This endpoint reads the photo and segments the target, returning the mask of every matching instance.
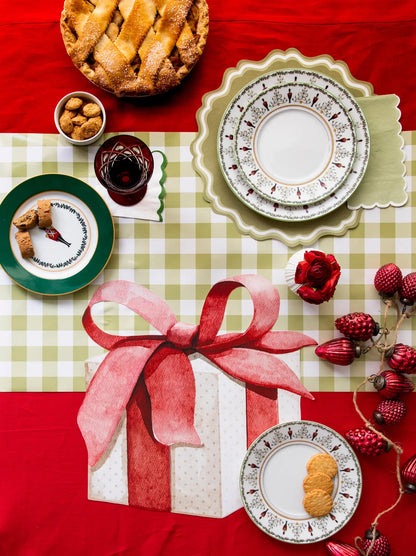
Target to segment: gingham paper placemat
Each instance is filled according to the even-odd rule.
[[[197,325],[205,297],[213,284],[226,277],[243,273],[258,273],[266,277],[278,288],[281,298],[281,311],[275,329],[298,330],[313,337],[320,343],[336,336],[333,322],[336,317],[352,311],[365,311],[377,318],[383,309],[372,284],[373,276],[380,265],[393,261],[406,273],[416,270],[416,195],[414,181],[416,174],[416,132],[404,132],[409,202],[405,207],[365,210],[362,214],[360,224],[341,237],[325,237],[309,248],[333,253],[343,269],[334,299],[319,306],[308,305],[289,290],[284,279],[284,267],[295,250],[276,240],[257,241],[241,234],[230,220],[213,212],[202,196],[202,182],[193,170],[190,146],[195,133],[137,133],[153,149],[163,151],[168,157],[164,223],[115,218],[116,240],[114,251],[107,268],[92,284],[78,292],[57,298],[34,295],[12,283],[4,271],[0,270],[0,391],[81,391],[85,390],[84,361],[105,351],[89,339],[81,324],[81,317],[92,294],[103,281],[122,279],[138,282],[165,299],[180,320]],[[89,182],[95,179],[92,161],[94,150],[74,148],[71,161],[60,153],[55,135],[36,135],[36,146],[27,149],[27,142],[33,143],[34,136],[2,134],[0,138],[0,198],[26,178],[43,173],[66,173]],[[367,375],[378,370],[376,356],[371,355],[356,361],[350,367],[335,367],[317,358],[312,347],[302,350],[302,376],[305,386],[312,391],[350,391]],[[109,332],[127,334],[152,332],[144,321],[118,306],[106,304],[102,313],[96,315],[96,322]],[[230,298],[222,332],[242,331],[251,321],[251,302],[242,291],[238,290]],[[402,328],[399,338],[404,343],[416,345],[416,333],[408,322]]]

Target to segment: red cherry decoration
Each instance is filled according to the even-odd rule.
[[[409,393],[414,390],[414,385],[408,378],[401,374],[394,371],[384,370],[373,379],[373,385],[384,398],[391,399],[397,398],[402,394]]]
[[[357,549],[345,543],[337,541],[328,541],[325,545],[327,550],[328,554],[335,556],[359,556],[359,553]]]
[[[416,454],[405,462],[401,468],[401,477],[404,483],[404,488],[406,493],[411,494],[416,493]]]
[[[352,363],[356,357],[360,357],[361,350],[360,346],[354,343],[351,339],[343,337],[344,338],[336,338],[319,345],[315,350],[316,355],[323,359],[327,360],[332,363],[338,365],[346,366]]]
[[[381,296],[386,297],[392,297],[401,286],[403,280],[402,273],[399,267],[393,263],[388,263],[377,270],[374,280],[375,287]]]

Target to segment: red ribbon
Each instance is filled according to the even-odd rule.
[[[259,386],[285,389],[308,398],[314,399],[287,364],[272,355],[295,351],[305,346],[316,344],[315,340],[299,332],[271,331],[279,315],[280,298],[277,290],[268,280],[257,275],[239,275],[216,283],[207,295],[202,311],[199,325],[191,325],[179,322],[165,301],[143,286],[127,281],[108,282],[97,289],[83,316],[83,324],[91,339],[109,351],[90,383],[78,415],[78,424],[87,446],[89,465],[94,466],[100,459],[107,447],[141,376],[151,401],[151,418],[153,434],[157,441],[168,446],[177,443],[201,445],[201,441],[194,427],[195,383],[191,364],[188,358],[189,353],[199,352],[232,377]],[[103,301],[117,302],[143,316],[161,335],[121,336],[106,333],[94,323],[91,313],[92,306]],[[218,335],[230,293],[239,286],[247,288],[253,303],[253,318],[245,332]]]

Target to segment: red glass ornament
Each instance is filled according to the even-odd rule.
[[[332,541],[328,541],[325,546],[329,554],[335,556],[359,556],[358,550],[354,547],[342,542]]]
[[[402,284],[399,290],[400,301],[405,305],[412,305],[416,300],[416,271],[405,276],[403,280]]]
[[[385,370],[383,371],[373,379],[373,384],[376,389],[382,396],[389,399],[393,399],[398,397],[402,394],[408,393],[414,391],[414,385],[408,378],[401,374],[394,371]]]
[[[360,312],[354,312],[335,319],[335,325],[338,330],[346,336],[357,341],[367,341],[373,336],[377,335],[379,331],[379,326],[370,315]]]
[[[386,356],[386,361],[391,368],[399,372],[403,372],[407,374],[411,374],[416,372],[416,350],[412,347],[401,343],[397,343],[392,350],[389,350]]]
[[[384,399],[378,403],[374,412],[373,416],[376,422],[381,425],[392,425],[400,423],[403,420],[407,413],[407,409],[406,405],[402,400],[398,399]]]
[[[368,556],[390,556],[391,550],[389,542],[386,536],[382,535],[377,529],[373,532],[373,529],[368,529],[365,533],[364,538],[362,544],[362,548],[366,553],[372,543],[374,537],[375,541],[371,550]]]
[[[389,450],[391,448],[385,439],[375,432],[367,427],[357,427],[357,428],[348,430],[345,434],[345,437],[355,450],[365,455],[374,456],[378,456]]]
[[[401,468],[401,477],[404,483],[404,488],[406,493],[411,494],[416,493],[416,454],[405,462]]]
[[[390,297],[394,295],[397,290],[401,287],[403,278],[402,277],[402,273],[399,267],[398,267],[393,263],[388,263],[377,270],[374,280],[375,287],[381,296],[386,297]]]
[[[352,363],[356,357],[359,357],[361,352],[360,346],[354,343],[351,339],[343,337],[344,338],[336,338],[319,345],[315,350],[316,355],[321,358],[338,365],[346,366]]]

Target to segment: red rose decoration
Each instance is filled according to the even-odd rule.
[[[295,283],[301,285],[296,292],[303,300],[313,304],[319,304],[330,299],[333,295],[340,276],[341,269],[335,258],[332,254],[327,255],[320,251],[311,250],[304,253],[304,260],[300,261],[297,265],[295,273]]]

